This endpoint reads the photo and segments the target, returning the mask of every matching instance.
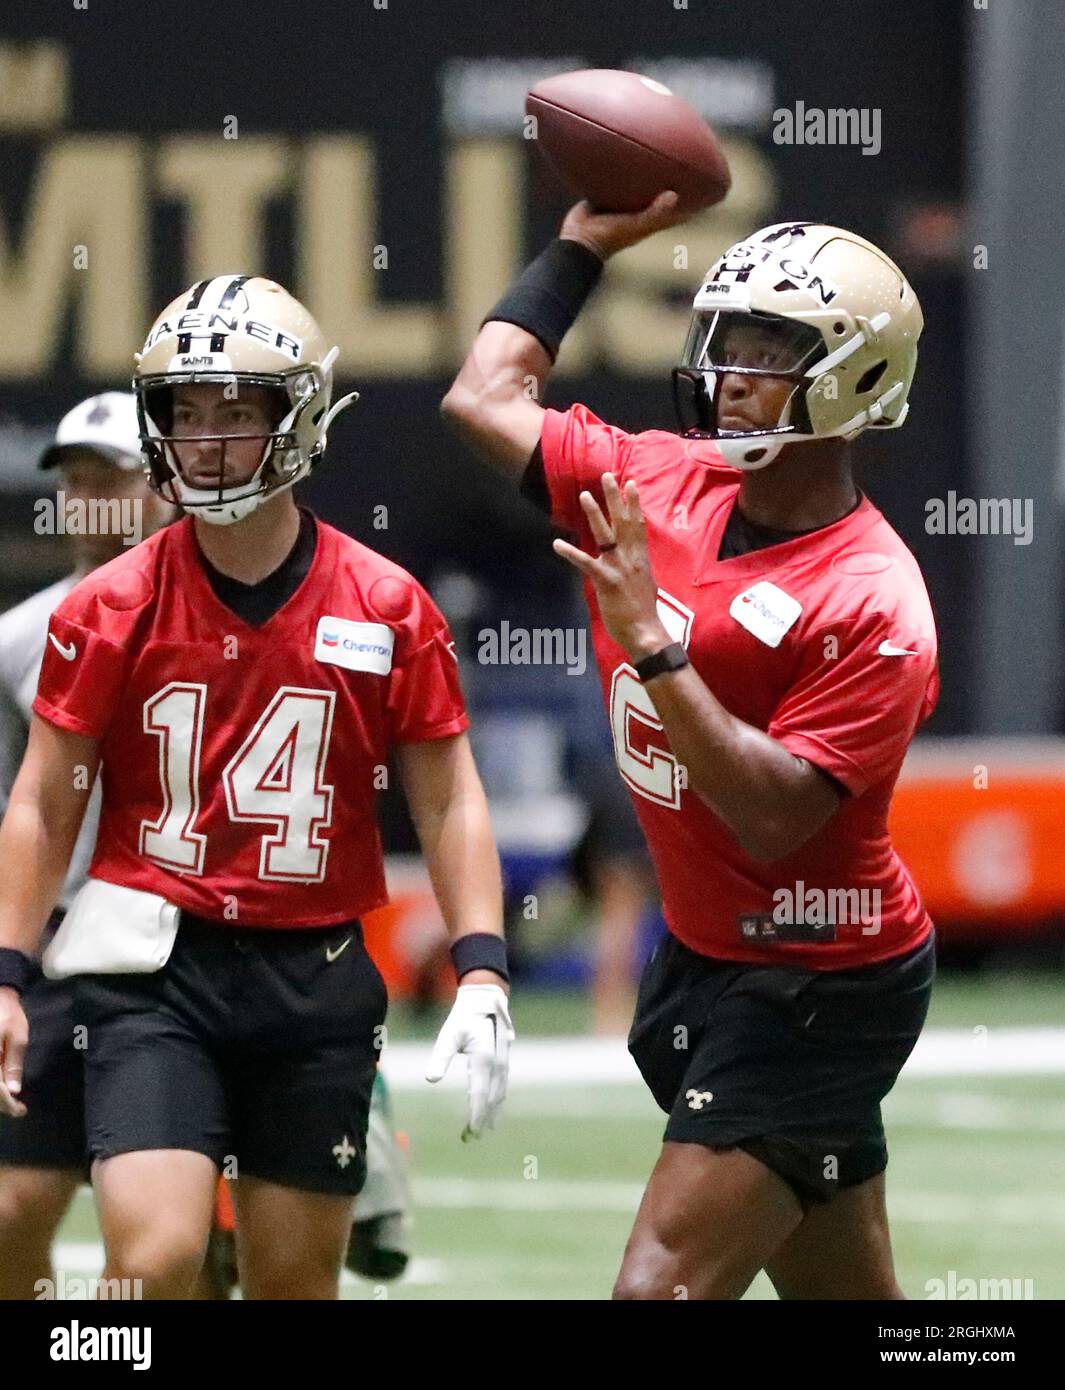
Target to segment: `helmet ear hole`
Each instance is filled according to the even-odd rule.
[[[887,366],[887,360],[882,360],[866,370],[855,386],[855,393],[859,395],[869,392],[880,380]]]

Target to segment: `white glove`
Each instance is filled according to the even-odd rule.
[[[510,1044],[516,1039],[509,1013],[507,996],[500,986],[488,984],[459,985],[453,1006],[437,1037],[426,1074],[427,1081],[437,1082],[444,1076],[455,1054],[465,1054],[468,1059],[467,1086],[467,1123],[461,1138],[479,1137],[485,1125],[492,1129],[495,1115],[506,1096]]]

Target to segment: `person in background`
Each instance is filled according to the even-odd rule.
[[[589,802],[589,822],[573,854],[573,876],[589,903],[593,936],[591,985],[592,1031],[600,1036],[627,1034],[635,1005],[635,981],[642,963],[641,927],[647,910],[658,902],[654,873],[639,824],[612,759],[587,757],[581,764],[579,783]]]
[[[66,529],[73,564],[70,573],[0,616],[0,815],[4,810],[27,743],[30,717],[52,612],[83,577],[170,521],[175,510],[150,490],[144,475],[133,393],[110,391],[83,400],[61,419],[54,440],[39,460],[41,470],[60,476],[58,508],[119,524]],[[51,1249],[55,1233],[88,1170],[83,1119],[82,1055],[74,1046],[73,994],[70,980],[47,980],[39,971],[23,996],[33,1038],[27,1057],[25,1087],[35,1102],[23,1119],[0,1116],[0,1299],[33,1299],[38,1281],[52,1278]],[[97,835],[101,789],[96,785],[77,841],[61,898],[48,928],[51,938],[73,896],[84,882]]]

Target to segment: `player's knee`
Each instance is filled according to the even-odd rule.
[[[886,1271],[849,1285],[845,1293],[832,1295],[832,1297],[864,1301],[870,1300],[881,1301],[894,1301],[905,1300],[905,1296],[892,1271]]]
[[[105,1279],[118,1280],[135,1288],[139,1284],[142,1297],[184,1297],[191,1289],[203,1264],[205,1253],[203,1241],[193,1232],[179,1232],[165,1236],[155,1233],[147,1233],[124,1240],[108,1251]]]
[[[792,1267],[784,1271],[768,1266],[767,1271],[779,1299],[783,1301],[815,1301],[866,1300],[887,1301],[904,1300],[906,1296],[898,1284],[892,1267],[859,1270],[841,1263],[838,1254],[830,1265],[822,1265],[807,1261],[804,1268]]]
[[[13,1238],[23,1236],[27,1227],[34,1223],[34,1214],[32,1206],[23,1201],[18,1193],[7,1190],[0,1185],[0,1243],[6,1244]]]
[[[43,1199],[43,1194],[31,1184],[5,1173],[0,1179],[0,1245],[9,1250],[14,1246],[42,1246],[47,1250],[58,1218],[53,1203]]]
[[[339,1271],[308,1270],[302,1267],[292,1267],[284,1269],[273,1270],[254,1280],[250,1279],[244,1293],[246,1299],[258,1301],[313,1300],[333,1300],[339,1296]]]
[[[320,1299],[335,1299],[339,1290],[340,1261],[322,1253],[314,1254],[304,1253],[287,1258],[282,1251],[271,1251],[271,1259],[252,1261],[242,1284],[245,1298],[255,1300]]]
[[[615,1301],[650,1300],[662,1300],[687,1297],[672,1261],[665,1260],[650,1249],[630,1248],[626,1255],[616,1281],[612,1296]]]

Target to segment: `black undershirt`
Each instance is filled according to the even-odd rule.
[[[274,571],[256,584],[246,584],[217,570],[200,551],[200,559],[215,595],[229,609],[251,626],[261,626],[274,616],[295,593],[307,575],[313,562],[317,541],[317,527],[313,514],[300,507],[300,524],[298,536],[288,555]]]
[[[834,522],[798,531],[784,530],[762,526],[753,522],[741,511],[737,500],[733,506],[723,534],[717,559],[721,561],[737,557],[756,550],[783,543],[820,530]],[[861,493],[857,500],[844,516],[851,514],[861,504]]]
[[[552,508],[543,459],[541,442],[538,440],[520,481],[519,490],[522,496],[547,515],[551,515]]]

